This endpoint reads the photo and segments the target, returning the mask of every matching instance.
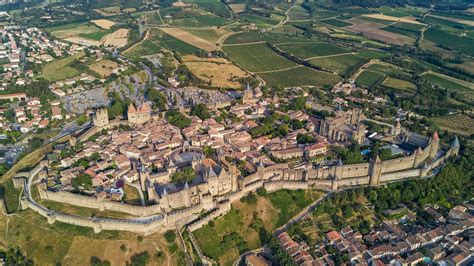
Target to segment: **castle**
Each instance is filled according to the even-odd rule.
[[[106,143],[112,141],[121,153],[135,153],[136,149],[123,142],[124,139],[139,146],[147,138],[152,141],[161,138],[164,142],[153,142],[153,147],[167,147],[164,149],[150,151],[150,157],[145,153],[135,157],[123,167],[119,164],[120,175],[126,176],[132,167],[139,169],[137,178],[143,191],[147,192],[151,206],[134,206],[108,200],[103,198],[74,194],[67,191],[58,191],[49,190],[45,182],[32,182],[37,178],[44,181],[48,176],[49,161],[44,160],[29,172],[17,175],[23,182],[16,180],[13,184],[25,186],[25,194],[21,201],[21,208],[30,208],[47,218],[50,223],[57,221],[94,228],[95,233],[104,230],[122,230],[145,234],[172,229],[177,225],[189,224],[190,230],[196,230],[214,218],[229,211],[232,202],[259,188],[263,188],[270,192],[282,189],[306,189],[313,188],[331,191],[346,187],[359,186],[376,186],[399,180],[428,177],[433,171],[451,157],[458,155],[460,146],[456,137],[449,146],[442,146],[436,132],[429,138],[418,134],[405,132],[398,123],[392,129],[392,139],[400,145],[410,145],[415,148],[409,155],[389,160],[382,160],[377,156],[364,163],[344,165],[341,161],[333,165],[326,165],[314,167],[312,163],[301,164],[293,168],[287,163],[274,163],[267,166],[260,161],[256,167],[256,171],[247,176],[243,177],[235,164],[227,161],[226,157],[218,153],[215,159],[205,157],[202,148],[191,146],[190,142],[182,141],[180,131],[158,118],[152,119],[149,107],[145,105],[135,109],[132,104],[129,109],[129,121],[108,121],[107,111],[99,110],[94,117],[94,127],[78,138],[83,142],[103,128],[112,128],[124,123],[137,123],[135,130],[146,130],[136,135],[142,141],[135,141],[130,133],[115,132],[117,137],[109,140],[102,136]],[[138,218],[121,219],[86,217],[67,214],[47,209],[35,201],[31,194],[32,184],[37,184],[39,198],[83,207],[127,213]],[[171,183],[171,176],[187,167],[191,167],[197,175],[191,182]],[[336,122],[322,123],[322,132],[336,139],[345,136]],[[161,171],[152,174],[147,168],[156,154],[162,154],[167,158]],[[360,125],[361,112],[356,110],[339,116],[352,125]],[[94,143],[86,145],[92,149]],[[145,151],[151,149],[144,146]],[[161,126],[161,132],[156,130]],[[202,217],[204,211],[207,215]]]
[[[151,109],[147,103],[143,103],[140,107],[135,108],[132,102],[129,106],[127,113],[127,117],[129,122],[133,124],[142,124],[147,122],[151,120]]]

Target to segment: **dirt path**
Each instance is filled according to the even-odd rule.
[[[236,33],[241,33],[239,32],[229,32],[225,34],[221,36],[220,36],[216,42],[216,46],[217,45],[220,50],[226,40],[228,38],[233,35],[238,34]]]
[[[296,6],[297,1],[294,1],[292,6],[287,9],[284,14],[285,15],[285,19],[281,21],[277,24],[269,28],[269,30],[272,30],[281,26],[285,24],[290,20],[289,16],[289,12],[292,11],[290,10]]]
[[[250,45],[255,44],[266,43],[266,41],[258,41],[256,42],[243,43],[233,44],[226,44],[221,46],[237,46]]]
[[[148,28],[146,31],[146,33],[143,39],[144,40],[142,40],[139,42],[131,46],[127,49],[125,51],[121,52],[121,54],[125,54],[127,52],[131,50],[135,47],[142,43],[143,41],[148,40],[150,31]]]
[[[359,75],[371,65],[379,61],[377,59],[373,59],[371,60],[367,63],[361,66],[358,70],[349,80],[354,81],[356,80]]]
[[[327,58],[339,56],[346,55],[355,55],[358,53],[354,52],[347,52],[349,53],[344,53],[329,55],[321,56],[317,56],[303,59],[306,60],[310,60],[314,59]]]
[[[275,70],[263,71],[258,72],[254,72],[252,73],[258,74],[273,73],[280,72],[293,69],[297,68],[304,67],[303,65],[298,65],[296,66],[295,66],[287,68]]]

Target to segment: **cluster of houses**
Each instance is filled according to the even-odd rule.
[[[5,115],[6,109],[0,109],[0,127],[5,130],[19,130],[23,133],[27,133],[37,128],[41,129],[49,126],[51,120],[61,120],[65,117],[62,112],[60,101],[50,101],[51,110],[47,110],[43,107],[38,97],[28,98],[25,93],[15,93],[13,94],[6,94],[0,95],[0,100],[16,101],[12,105],[12,109],[14,113],[14,121],[8,121]]]
[[[472,265],[474,261],[474,236],[471,232],[474,228],[474,207],[471,203],[457,206],[450,210],[447,218],[431,207],[427,207],[426,210],[433,213],[436,220],[436,225],[420,225],[413,222],[417,215],[410,212],[399,220],[395,219],[385,220],[368,234],[364,235],[360,232],[349,227],[343,228],[339,231],[330,231],[325,234],[323,243],[312,248],[304,241],[297,242],[286,232],[281,233],[278,237],[280,245],[293,259],[297,265],[335,265],[334,256],[341,256],[347,254],[350,265],[417,265],[422,262],[433,263],[439,263],[443,265]]]

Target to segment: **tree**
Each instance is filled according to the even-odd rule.
[[[169,230],[165,232],[164,236],[168,243],[172,243],[175,242],[176,236],[175,232],[171,230]]]
[[[142,266],[147,265],[150,259],[150,256],[147,250],[143,252],[139,253],[132,256],[131,259],[131,264],[129,265],[136,266]]]
[[[199,117],[200,119],[204,120],[210,118],[210,114],[208,108],[205,104],[196,104],[198,105],[194,105],[191,110],[190,115]]]
[[[161,110],[167,109],[166,108],[167,103],[167,99],[166,97],[163,93],[159,91],[154,88],[149,88],[147,91],[146,95],[147,99],[148,99],[153,102],[156,107]]]
[[[92,185],[92,179],[90,175],[86,174],[83,173],[83,174],[78,175],[76,178],[72,179],[71,184],[76,188],[82,187],[85,189],[90,189]]]

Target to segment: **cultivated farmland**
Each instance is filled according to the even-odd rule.
[[[327,43],[319,42],[308,42],[304,43],[295,43],[275,44],[278,48],[296,56],[303,59],[308,59],[319,56],[325,56],[346,53],[351,52],[347,50]]]
[[[233,46],[225,46],[224,49],[227,54],[238,64],[245,69],[252,72],[262,72],[278,70],[289,68],[297,66],[298,65],[289,60],[277,54],[272,50],[264,43],[256,43],[258,44],[253,44]]]
[[[284,87],[305,86],[312,86],[329,88],[333,86],[339,82],[340,78],[336,75],[325,72],[319,71],[314,70],[306,67],[301,66],[299,67],[286,70],[257,74],[261,77],[266,81],[268,86],[280,86]]]

